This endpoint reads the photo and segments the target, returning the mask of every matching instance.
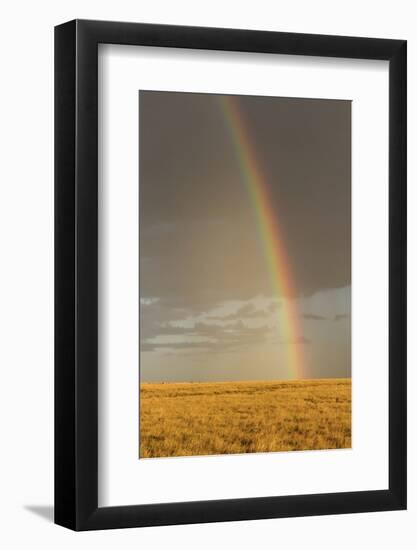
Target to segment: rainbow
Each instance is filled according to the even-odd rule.
[[[234,147],[242,177],[253,207],[262,244],[270,276],[272,288],[275,296],[279,298],[285,298],[280,309],[280,336],[287,344],[287,373],[289,378],[308,378],[302,348],[302,332],[300,326],[298,312],[295,305],[295,287],[289,261],[283,241],[283,234],[278,222],[276,211],[272,207],[268,195],[268,187],[260,166],[255,156],[255,148],[250,140],[250,136],[238,104],[238,98],[231,96],[218,96],[229,133]]]

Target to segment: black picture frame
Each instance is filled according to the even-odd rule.
[[[212,28],[204,28],[96,21],[74,20],[55,27],[55,523],[76,530],[86,530],[302,516],[406,509],[406,41]],[[279,54],[382,60],[389,60],[389,489],[328,494],[313,494],[112,507],[98,507],[98,312],[98,45],[105,43]]]

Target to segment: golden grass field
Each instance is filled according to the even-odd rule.
[[[140,458],[284,451],[351,448],[351,379],[323,379],[321,380],[232,382],[212,383],[142,383],[140,389]]]

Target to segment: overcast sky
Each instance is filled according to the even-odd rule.
[[[280,333],[285,300],[294,300],[299,314],[302,334],[299,342],[311,377],[350,377],[351,165],[351,103],[347,101],[317,100],[239,96],[237,103],[267,183],[270,202],[280,224],[293,275],[296,296],[278,296],[274,293],[254,214],[254,209],[244,185],[236,154],[217,95],[162,92],[140,92],[140,216],[141,380],[146,381],[183,381],[265,379],[284,379],[290,377],[286,352],[288,344]]]

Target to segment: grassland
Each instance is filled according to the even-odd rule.
[[[348,448],[351,444],[351,379],[324,379],[322,380],[246,382],[202,383],[141,383],[140,414],[140,458],[263,452]]]

